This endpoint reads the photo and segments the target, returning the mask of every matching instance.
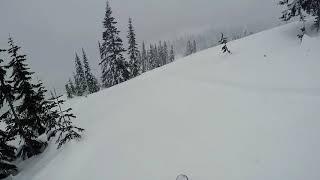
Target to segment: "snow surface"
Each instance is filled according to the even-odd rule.
[[[180,174],[186,174],[190,180],[320,180],[320,174],[320,109],[320,37],[306,37],[301,45],[297,37],[299,24],[293,23],[228,43],[233,55],[222,54],[219,46],[192,55],[160,68],[117,86],[83,98],[75,99],[68,101],[78,118],[79,125],[87,130],[82,141],[70,143],[60,150],[56,150],[56,145],[51,145],[44,154],[24,162],[20,167],[22,171],[14,180],[174,180]]]

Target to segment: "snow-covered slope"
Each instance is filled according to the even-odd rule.
[[[229,44],[232,55],[222,55],[218,46],[179,60],[167,66],[160,68],[127,82],[84,98],[71,100],[69,102],[78,118],[80,126],[86,128],[86,134],[82,141],[69,144],[57,152],[53,144],[43,155],[26,161],[20,174],[13,179],[21,180],[174,180],[178,174],[183,173],[193,180],[320,180],[320,144],[320,37],[306,37],[301,45],[296,37],[299,24],[293,23],[235,41]]]

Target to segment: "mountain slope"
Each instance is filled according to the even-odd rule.
[[[297,39],[298,24],[294,23],[250,36],[230,43],[229,47],[233,54],[229,55],[221,54],[219,47],[209,49],[179,60],[167,66],[160,68],[117,86],[83,98],[68,101],[78,116],[80,126],[86,128],[86,134],[82,141],[69,144],[57,152],[53,144],[43,155],[28,161],[21,165],[22,171],[15,179],[20,180],[28,179],[39,180],[85,180],[92,179],[125,180],[174,180],[178,174],[183,173],[193,180],[281,180],[285,179],[296,180],[306,179],[311,180],[319,180],[320,124],[320,70],[320,37],[306,37],[301,45]]]

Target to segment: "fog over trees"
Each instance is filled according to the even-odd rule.
[[[99,57],[96,41],[100,40],[102,26],[101,21],[105,14],[100,8],[105,6],[105,0],[98,0],[92,1],[80,0],[76,3],[72,0],[32,0],[28,1],[8,0],[2,0],[0,8],[0,17],[10,17],[10,21],[3,21],[0,30],[0,47],[6,46],[6,40],[9,33],[21,42],[30,57],[30,64],[40,79],[44,79],[44,83],[51,88],[55,87],[62,92],[64,88],[66,79],[70,76],[70,71],[75,66],[73,61],[75,50],[81,57],[81,49],[84,48],[89,58],[92,72],[96,77],[100,76]],[[196,40],[199,50],[216,45],[222,31],[232,40],[232,32],[242,32],[246,29],[250,32],[257,32],[280,24],[279,15],[281,9],[274,1],[256,0],[244,0],[240,1],[228,0],[223,1],[217,0],[201,0],[193,1],[167,0],[160,1],[140,0],[111,0],[110,3],[114,10],[114,16],[118,21],[118,27],[120,35],[126,45],[128,18],[131,17],[134,21],[137,42],[141,50],[143,40],[148,48],[150,43],[154,44],[166,40],[169,46],[173,44],[178,58],[185,53],[186,43],[189,39]],[[60,73],[56,75],[56,69],[60,69]],[[233,29],[229,33],[226,29]],[[10,12],[15,12],[14,16]],[[59,65],[63,62],[64,66]]]

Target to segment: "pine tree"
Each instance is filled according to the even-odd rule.
[[[193,50],[192,45],[190,39],[187,43],[185,56],[188,56],[192,54],[193,52]]]
[[[0,116],[0,121],[6,123],[6,131],[0,130],[0,179],[4,178],[11,174],[16,174],[18,171],[16,166],[10,163],[18,157],[24,159],[29,158],[42,152],[47,145],[47,141],[39,140],[39,136],[45,133],[51,137],[60,132],[58,139],[59,147],[71,139],[77,139],[81,137],[81,135],[77,133],[83,131],[83,129],[73,126],[70,121],[61,119],[70,116],[69,110],[65,111],[58,111],[56,107],[62,108],[53,101],[45,99],[46,90],[44,87],[42,82],[40,81],[36,84],[31,83],[33,73],[29,71],[29,67],[26,63],[26,55],[20,55],[19,50],[21,48],[15,45],[11,36],[9,39],[9,48],[8,53],[11,59],[7,66],[0,66],[0,108],[2,108],[5,103],[9,104],[10,110]],[[8,144],[9,141],[12,141],[19,138],[20,142],[19,147],[17,148]],[[6,69],[10,70],[11,73],[10,80],[6,80]],[[0,59],[0,63],[4,62]]]
[[[16,139],[12,136],[10,136],[7,132],[0,130],[0,179],[4,178],[10,175],[10,174],[14,174],[17,172],[17,168],[14,164],[9,163],[16,159],[15,152],[16,148],[8,144],[8,142],[13,140]],[[0,109],[2,108],[5,101],[6,101],[11,104],[12,111],[15,112],[15,110],[12,103],[14,98],[12,90],[12,88],[10,84],[6,83],[5,76],[6,78],[6,71],[4,67],[0,66]],[[0,117],[0,122],[3,123],[3,116]],[[7,115],[11,112],[9,111],[4,114],[5,117]],[[4,50],[0,49],[0,53],[5,51],[7,50]],[[0,58],[0,64],[3,62],[2,58],[1,60]]]
[[[161,61],[159,53],[160,55],[159,51],[161,49],[158,47],[157,46],[155,43],[154,48],[154,52],[155,64],[155,68],[157,68],[161,66]]]
[[[149,59],[148,57],[149,61],[149,70],[152,70],[156,68],[157,66],[157,56],[156,58],[157,54],[156,51],[156,47],[154,47],[154,46],[150,44],[150,48],[148,52],[150,53],[148,53],[149,55]]]
[[[164,65],[167,64],[168,58],[168,49],[167,44],[164,40],[163,44],[160,40],[158,47],[158,62],[159,60],[158,65],[159,67]]]
[[[14,146],[8,145],[8,142],[14,140],[14,138],[10,137],[9,137],[7,133],[1,130],[0,131],[0,179],[6,178],[7,177],[12,174],[16,174],[18,171],[17,167],[13,164],[11,162],[16,159],[15,152],[16,148]]]
[[[314,25],[316,28],[318,32],[320,28],[320,1],[318,0],[313,0],[312,3],[312,15],[315,16],[315,23]]]
[[[158,49],[158,64],[157,62],[158,66],[159,67],[160,67],[164,65],[165,64],[164,60],[165,61],[164,53],[164,49],[161,41],[159,41],[158,47],[157,51]]]
[[[81,138],[81,133],[85,130],[83,129],[73,125],[72,120],[73,119],[77,117],[71,112],[72,110],[71,108],[65,109],[67,110],[62,109],[62,106],[65,101],[61,99],[61,96],[57,96],[56,92],[54,91],[55,92],[51,92],[52,97],[51,100],[53,102],[53,106],[55,109],[54,113],[57,114],[56,119],[51,128],[52,131],[51,131],[49,136],[47,137],[51,138],[53,136],[58,135],[56,142],[58,145],[58,149],[62,147],[62,145],[63,145],[73,139],[78,140]]]
[[[98,45],[100,58],[100,62],[102,60],[104,56],[103,53],[103,48],[100,42],[101,41],[98,41]],[[104,65],[108,65],[105,63],[99,63],[101,70],[101,72],[104,72]],[[104,81],[104,76],[100,76],[100,79],[103,84]],[[102,87],[105,87],[105,85],[102,85]]]
[[[169,57],[169,61],[170,63],[174,61],[175,59],[175,54],[173,45],[171,45],[171,48]]]
[[[54,102],[53,102],[50,100],[46,99],[45,93],[46,95],[47,91],[43,85],[44,84],[40,81],[39,80],[37,85],[38,87],[36,91],[37,93],[36,98],[38,102],[39,106],[38,104],[36,111],[37,110],[39,118],[41,120],[40,122],[43,127],[45,127],[45,131],[43,131],[40,133],[38,134],[40,135],[45,132],[47,133],[52,130],[50,129],[52,128],[51,125],[52,121],[55,121],[58,116],[58,115],[55,114],[53,110],[54,108]]]
[[[74,83],[75,95],[78,96],[82,96],[81,92],[78,91],[81,89],[81,84],[79,79],[76,74],[76,73],[73,72],[73,79]]]
[[[197,51],[197,47],[195,39],[193,42],[192,49],[192,53],[196,53]]]
[[[70,77],[68,81],[68,86],[72,95],[75,96],[73,95],[77,95],[76,90],[76,89],[72,80],[71,79]]]
[[[128,51],[127,51],[129,56],[130,62],[129,60],[130,65],[131,69],[130,67],[131,72],[130,77],[133,78],[139,75],[140,73],[140,63],[138,58],[139,52],[138,47],[137,49],[136,37],[134,29],[132,24],[132,20],[133,19],[129,18],[128,29],[128,35],[127,35],[129,47],[128,46]]]
[[[41,91],[41,84],[31,84],[31,77],[33,73],[28,71],[29,69],[26,63],[26,55],[22,55],[18,54],[19,47],[15,45],[11,37],[9,39],[9,47],[8,53],[10,54],[11,60],[6,68],[12,68],[12,74],[11,76],[13,84],[14,92],[16,93],[15,100],[22,103],[16,108],[20,118],[11,118],[7,115],[3,118],[7,119],[7,129],[10,135],[14,136],[18,135],[23,140],[23,144],[18,152],[18,156],[24,159],[28,158],[34,155],[41,153],[43,149],[47,144],[36,139],[40,134],[44,133],[45,128],[44,124],[45,124],[41,118],[42,113],[41,109],[44,96]]]
[[[137,58],[139,63],[138,64],[139,75],[143,73],[142,70],[143,72],[143,67],[142,54],[138,48],[138,53]]]
[[[145,43],[143,41],[142,45],[141,56],[142,72],[143,73],[147,71],[148,71],[148,59],[147,52],[145,47]]]
[[[102,51],[103,53],[102,47],[100,41],[98,41],[98,47],[99,51],[100,59],[103,59],[103,54]]]
[[[65,89],[67,94],[67,98],[73,98],[71,90],[69,86],[69,84],[65,84]]]
[[[91,72],[91,70],[87,56],[83,48],[82,50],[83,57],[84,71],[85,79],[88,90],[88,93],[94,93],[99,91],[100,89],[99,84],[97,79]]]
[[[280,18],[284,21],[288,21],[293,18],[299,16],[300,20],[302,20],[306,17],[304,17],[304,13],[315,17],[314,27],[319,31],[320,27],[320,1],[318,0],[280,0],[279,3],[281,6],[285,6],[286,9],[282,12],[282,16]]]
[[[151,62],[150,57],[151,57],[150,53],[150,49],[147,49],[146,52],[146,71],[150,71],[151,69],[151,63],[150,65]]]
[[[100,64],[102,67],[102,82],[104,87],[110,87],[125,81],[129,79],[130,75],[127,65],[123,56],[123,52],[125,52],[122,42],[121,38],[119,36],[119,32],[115,25],[117,23],[112,15],[112,11],[108,1],[107,2],[105,17],[103,23],[105,30],[103,33],[103,42],[101,46],[101,60]]]
[[[170,63],[167,61],[169,61],[169,57],[168,46],[166,41],[164,41],[163,50],[163,65]]]
[[[13,117],[17,120],[19,120],[19,117],[13,104],[14,100],[15,102],[14,90],[11,84],[12,82],[13,81],[8,81],[5,79],[6,75],[6,71],[7,67],[3,66],[0,66],[0,107],[2,107],[5,102],[7,102],[9,106],[10,110],[5,113],[4,112],[4,116],[6,114],[12,113]],[[0,59],[0,65],[3,61],[3,59]],[[7,50],[1,50],[0,48],[0,52],[3,52]]]
[[[87,84],[85,75],[84,71],[83,66],[77,53],[75,55],[75,68],[76,72],[75,76],[76,88],[78,96],[81,96],[87,93]]]
[[[227,44],[228,41],[226,37],[225,38],[223,33],[221,33],[221,38],[219,42],[222,46],[223,44],[222,48],[222,52],[224,53],[228,52],[227,53],[231,54],[231,51],[228,49]]]

